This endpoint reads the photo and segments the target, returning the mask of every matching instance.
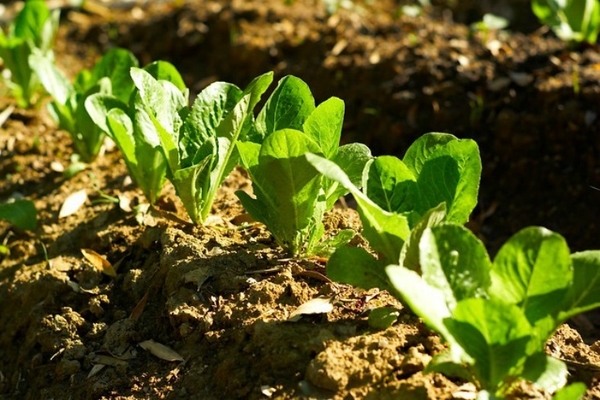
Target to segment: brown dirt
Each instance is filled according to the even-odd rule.
[[[243,211],[232,192],[250,185],[242,172],[235,172],[219,194],[210,225],[196,228],[159,215],[147,215],[143,225],[114,203],[101,202],[103,193],[141,202],[141,192],[128,182],[126,167],[113,147],[83,172],[68,180],[49,167],[56,160],[67,166],[72,152],[68,135],[58,130],[43,110],[16,110],[0,129],[0,201],[18,192],[36,202],[40,224],[34,232],[16,232],[0,221],[0,237],[12,253],[0,263],[0,397],[8,399],[119,399],[152,398],[230,399],[295,398],[446,399],[474,395],[474,388],[438,374],[423,376],[423,367],[444,345],[419,320],[385,292],[367,292],[328,282],[320,260],[287,260],[265,230],[259,225],[235,225]],[[57,45],[57,62],[71,74],[91,64],[105,49],[118,45],[132,49],[144,64],[157,58],[171,61],[182,71],[189,86],[196,92],[214,80],[227,80],[243,86],[256,75],[273,69],[278,77],[293,73],[308,82],[319,102],[335,94],[346,101],[347,113],[343,140],[365,142],[378,154],[401,154],[416,137],[432,130],[477,139],[484,163],[479,204],[469,225],[494,253],[509,236],[527,225],[542,225],[565,235],[573,251],[598,248],[600,190],[600,142],[600,56],[596,47],[573,50],[541,30],[524,33],[469,32],[468,26],[454,22],[440,6],[415,19],[397,14],[398,4],[385,0],[328,15],[319,1],[299,0],[288,6],[282,0],[225,2],[189,0],[175,6],[172,2],[109,10],[106,14],[65,12]],[[598,344],[598,318],[592,313],[571,326],[564,325],[548,345],[548,352],[569,361],[572,379],[588,383],[587,399],[600,397]],[[370,309],[384,305],[397,307],[401,314],[395,325],[382,332],[369,328],[366,317]],[[287,319],[298,306],[315,297],[331,298],[335,309],[330,313],[304,316],[294,323]],[[58,220],[58,211],[68,194],[86,188],[91,199],[77,214]],[[96,271],[81,255],[81,248],[94,249],[117,267],[116,279]],[[359,225],[354,210],[339,207],[327,216],[329,231]],[[148,339],[164,344],[182,356],[184,361],[165,361],[138,346]],[[185,219],[185,212],[169,186],[160,201],[161,210]],[[523,389],[522,398],[539,398],[543,395]],[[11,101],[3,98],[1,110]]]

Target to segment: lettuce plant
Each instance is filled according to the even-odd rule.
[[[238,162],[236,147],[237,141],[244,138],[251,125],[253,108],[272,81],[272,73],[266,73],[254,79],[243,91],[233,84],[222,82],[212,83],[198,95],[190,109],[187,104],[187,98],[170,83],[157,81],[148,73],[139,69],[132,69],[132,76],[140,95],[135,105],[155,129],[169,166],[169,177],[193,222],[197,224],[204,222],[211,210],[218,188]]]
[[[98,93],[113,96],[124,104],[128,102],[134,86],[129,74],[129,68],[138,66],[138,61],[132,53],[125,49],[115,48],[106,53],[95,65],[91,70],[84,69],[75,76],[73,83],[68,80],[51,59],[35,53],[29,57],[29,62],[47,92],[53,97],[53,101],[49,104],[49,110],[59,127],[70,134],[76,151],[84,162],[92,162],[97,156],[105,139],[105,134],[101,128],[93,122],[84,105],[86,99],[93,94]]]
[[[600,29],[600,2],[597,0],[532,0],[532,9],[534,13],[542,23],[549,26],[555,32],[557,36],[563,40],[573,42],[587,42],[592,44],[596,43],[597,36]]]
[[[23,8],[9,27],[7,33],[0,31],[0,53],[5,69],[10,75],[6,82],[20,107],[31,107],[35,102],[37,93],[40,88],[39,80],[29,64],[30,55],[35,54],[53,60],[54,56],[52,48],[58,27],[59,21],[59,10],[50,12],[44,0],[29,0],[24,2]]]
[[[277,242],[292,255],[310,255],[316,253],[325,230],[322,221],[325,211],[331,209],[338,198],[347,193],[346,189],[336,181],[323,177],[305,158],[305,153],[316,153],[339,164],[351,176],[350,180],[359,184],[364,167],[370,156],[370,151],[366,146],[358,144],[339,146],[344,113],[344,102],[334,96],[317,106],[308,85],[298,78],[288,75],[282,79],[258,115],[253,130],[249,136],[254,141],[238,142],[238,148],[242,164],[247,170],[253,182],[253,196],[241,191],[236,193],[245,208],[254,219],[265,224]]]
[[[456,224],[445,223],[425,229],[419,243],[421,274],[400,265],[390,265],[385,270],[392,288],[432,329],[440,333],[449,345],[449,350],[435,357],[426,369],[468,379],[476,384],[481,391],[479,398],[506,398],[521,378],[551,392],[566,385],[568,372],[564,363],[545,354],[544,345],[560,324],[573,316],[600,306],[600,293],[596,283],[600,277],[600,251],[588,251],[571,254],[565,240],[559,235],[539,226],[526,228],[514,235],[500,250],[492,263],[483,244],[470,231]],[[580,385],[573,391],[580,395],[586,389]]]
[[[426,227],[449,221],[461,224],[465,223],[476,204],[481,170],[481,161],[476,143],[469,139],[458,139],[451,134],[431,133],[422,136],[411,145],[402,160],[389,156],[378,157],[365,169],[362,192],[336,164],[313,154],[307,155],[308,160],[326,177],[337,182],[351,192],[357,202],[357,207],[363,226],[363,235],[377,254],[377,259],[363,248],[343,247],[337,249],[327,264],[328,275],[333,279],[361,286],[365,273],[385,276],[384,269],[386,265],[400,263],[413,269],[418,269],[418,249],[415,245]]]
[[[145,109],[141,95],[138,90],[134,90],[128,102],[120,101],[114,94],[96,93],[88,96],[84,102],[84,106],[93,122],[98,126],[100,130],[107,133],[119,148],[132,177],[141,189],[148,201],[152,204],[156,202],[164,185],[167,168],[167,161],[161,146],[160,139],[152,121]],[[145,71],[160,82],[168,82],[173,91],[178,91],[182,97],[187,98],[187,89],[179,73],[173,65],[164,61],[156,61],[143,68]],[[120,76],[117,81],[128,82],[127,78]],[[121,71],[125,74],[129,77],[129,71]]]

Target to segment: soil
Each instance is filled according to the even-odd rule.
[[[365,291],[332,282],[326,277],[323,260],[289,260],[262,226],[248,221],[233,191],[250,185],[243,171],[235,171],[221,190],[208,225],[196,227],[186,222],[185,211],[169,185],[158,203],[160,211],[139,219],[106,198],[122,196],[136,205],[144,201],[141,192],[132,184],[118,150],[107,142],[104,153],[82,172],[67,180],[56,165],[69,166],[72,149],[68,134],[58,130],[43,108],[32,110],[15,109],[0,130],[0,202],[18,194],[33,200],[38,210],[39,226],[34,232],[19,232],[0,220],[0,237],[11,253],[0,261],[0,399],[135,399],[140,398],[249,399],[331,398],[336,399],[474,399],[476,389],[463,381],[421,372],[432,356],[444,348],[438,336],[385,291]],[[319,102],[336,95],[347,102],[343,141],[367,143],[375,153],[401,156],[410,143],[424,132],[441,131],[476,140],[480,147],[483,167],[479,204],[468,226],[483,240],[492,255],[512,234],[529,225],[542,225],[565,236],[573,252],[600,247],[600,124],[600,55],[596,46],[572,48],[521,14],[519,31],[472,31],[467,23],[482,16],[475,7],[451,10],[435,3],[422,16],[410,17],[398,12],[400,4],[389,0],[355,5],[330,14],[319,1],[245,0],[219,1],[188,0],[175,2],[105,3],[86,11],[65,8],[56,47],[57,62],[70,75],[91,64],[106,50],[117,45],[132,49],[143,64],[161,58],[177,65],[194,94],[216,79],[244,86],[255,76],[272,69],[278,78],[291,73],[307,81]],[[600,319],[592,313],[562,326],[547,346],[550,353],[568,362],[572,380],[588,384],[587,399],[600,397]],[[366,321],[369,310],[382,306],[396,307],[401,315],[393,326],[384,330],[371,329]],[[325,217],[329,233],[348,227],[360,228],[355,210],[340,205]],[[290,319],[297,307],[318,296],[332,299],[333,311]],[[59,209],[69,194],[85,188],[90,200],[73,215],[58,219]],[[105,257],[118,272],[114,278],[93,267],[80,251],[89,248]],[[523,386],[518,398],[548,398],[545,394]],[[1,110],[14,101],[4,96]]]

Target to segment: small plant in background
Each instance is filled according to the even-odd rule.
[[[53,61],[54,57],[52,48],[58,27],[59,21],[59,10],[50,12],[44,0],[29,0],[24,3],[24,7],[9,27],[6,33],[0,31],[0,55],[5,69],[3,74],[8,87],[20,107],[31,107],[36,101],[39,94],[40,84],[38,78],[29,64],[29,58],[33,53]]]
[[[241,190],[236,193],[245,208],[254,219],[265,224],[276,240],[291,255],[311,255],[316,253],[325,230],[322,222],[324,213],[332,208],[336,200],[347,193],[347,189],[330,179],[325,178],[314,169],[304,156],[309,152],[316,153],[334,161],[342,167],[355,183],[359,184],[365,164],[370,158],[370,151],[365,145],[355,144],[339,146],[344,114],[344,102],[334,96],[316,107],[310,88],[299,78],[288,76],[283,78],[258,115],[254,129],[248,137],[254,141],[238,142],[241,163],[247,170],[253,183],[253,197]]]
[[[548,26],[554,31],[557,36],[563,40],[571,42],[586,42],[592,44],[596,43],[597,37],[600,30],[600,2],[597,0],[532,0],[532,9],[534,13],[542,23]]]
[[[59,128],[68,132],[72,139],[75,150],[86,163],[92,162],[98,155],[104,141],[105,133],[100,127],[93,122],[84,105],[86,99],[93,94],[98,93],[105,95],[111,95],[124,104],[128,104],[134,85],[129,75],[130,67],[138,67],[138,62],[134,55],[127,50],[117,48],[109,51],[98,61],[91,71],[86,69],[79,72],[71,83],[57,67],[52,60],[39,54],[32,54],[29,59],[30,64],[48,93],[53,97],[53,101],[49,104],[49,111],[57,123]]]
[[[84,103],[86,109],[93,122],[117,144],[134,181],[138,184],[150,204],[155,204],[164,185],[166,175],[167,163],[164,153],[160,145],[160,139],[152,121],[146,112],[139,92],[134,90],[131,100],[126,103],[120,100],[112,94],[96,93],[88,96]],[[171,87],[187,96],[187,89],[179,73],[173,65],[164,61],[156,61],[143,68],[156,79],[170,83]],[[125,76],[120,76],[117,81],[129,82]],[[121,71],[125,75],[130,78],[130,71]],[[163,105],[165,110],[169,109],[168,101]]]

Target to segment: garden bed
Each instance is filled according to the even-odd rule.
[[[220,191],[207,226],[192,226],[172,187],[167,186],[158,204],[163,213],[147,215],[142,224],[117,204],[100,200],[121,195],[136,204],[144,199],[132,181],[117,149],[111,146],[84,171],[66,180],[56,163],[68,167],[72,153],[70,137],[57,129],[45,110],[14,110],[0,130],[0,201],[18,192],[36,203],[39,224],[34,232],[16,232],[0,221],[0,236],[12,252],[0,262],[0,395],[4,398],[177,398],[363,398],[442,399],[475,397],[474,386],[436,374],[424,375],[421,370],[443,347],[440,338],[386,291],[364,291],[329,281],[322,260],[290,260],[260,224],[245,225],[248,219],[233,192],[251,185],[243,170],[236,170]],[[280,1],[186,1],[178,5],[168,2],[91,12],[64,10],[56,47],[57,63],[71,75],[90,65],[105,51],[117,45],[132,50],[143,64],[160,58],[171,62],[181,71],[188,86],[197,92],[217,79],[244,87],[258,74],[273,70],[277,79],[290,73],[307,81],[318,103],[333,95],[347,103],[342,142],[364,142],[377,154],[401,155],[424,132],[446,132],[478,142],[483,166],[479,203],[468,225],[493,255],[512,234],[529,225],[542,225],[564,236],[573,251],[600,248],[600,155],[600,56],[596,47],[572,49],[542,29],[530,33],[470,31],[469,26],[453,22],[447,11],[433,7],[417,18],[400,15],[394,2],[381,1],[328,15],[321,3],[299,0],[290,5]],[[598,335],[600,319],[593,313],[562,327],[548,345],[548,353],[567,361],[573,381],[584,381],[589,389],[586,398],[600,397]],[[341,204],[326,216],[327,231],[361,227],[356,211]],[[397,322],[386,330],[371,329],[366,321],[369,309],[387,305],[401,309]],[[334,311],[287,320],[297,307],[317,296],[334,298]],[[58,219],[58,211],[68,195],[85,188],[90,200],[76,214]],[[93,269],[82,255],[81,248],[93,249],[116,266],[116,279]],[[167,346],[184,359],[169,362],[138,346],[149,339]],[[523,387],[519,398],[542,398],[532,388]],[[1,110],[13,101],[3,97]]]

